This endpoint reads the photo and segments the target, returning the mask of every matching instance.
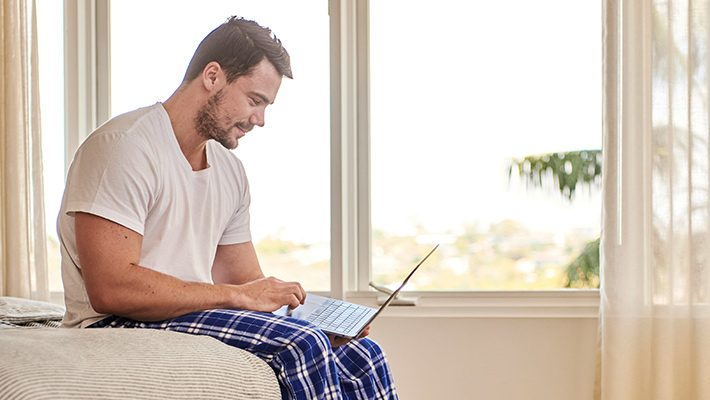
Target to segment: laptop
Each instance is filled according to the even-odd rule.
[[[357,338],[387,306],[391,303],[413,275],[419,268],[439,246],[438,243],[413,269],[400,285],[378,309],[307,293],[306,302],[292,311],[286,305],[273,313],[277,315],[297,318],[311,322],[326,333],[347,338]]]

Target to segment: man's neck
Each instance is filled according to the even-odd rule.
[[[207,139],[199,135],[195,129],[194,120],[200,105],[190,93],[190,86],[184,85],[179,88],[163,105],[170,119],[172,127],[180,148],[182,152],[194,171],[201,170],[208,167],[206,153],[206,147]]]

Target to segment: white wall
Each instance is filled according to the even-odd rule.
[[[400,397],[404,400],[480,399],[493,400],[592,400],[593,391],[597,338],[597,318],[492,318],[462,317],[456,318],[383,316],[373,324],[371,337],[383,346],[389,358]]]

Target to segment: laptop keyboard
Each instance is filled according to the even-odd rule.
[[[328,299],[312,313],[307,316],[306,320],[313,323],[322,329],[334,332],[347,332],[351,329],[361,320],[366,316],[371,309],[367,307],[331,299]]]

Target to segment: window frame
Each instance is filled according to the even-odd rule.
[[[331,290],[320,294],[372,306],[378,304],[378,293],[369,290],[371,274],[370,130],[369,117],[370,96],[369,55],[369,0],[328,0],[328,11],[330,16],[331,156]],[[110,116],[110,0],[64,0],[65,46],[65,171],[69,167],[75,151],[88,134]],[[597,289],[563,289],[540,291],[411,291],[404,295],[418,299],[416,307],[391,307],[385,315],[415,317],[555,318],[597,318],[600,295]]]

